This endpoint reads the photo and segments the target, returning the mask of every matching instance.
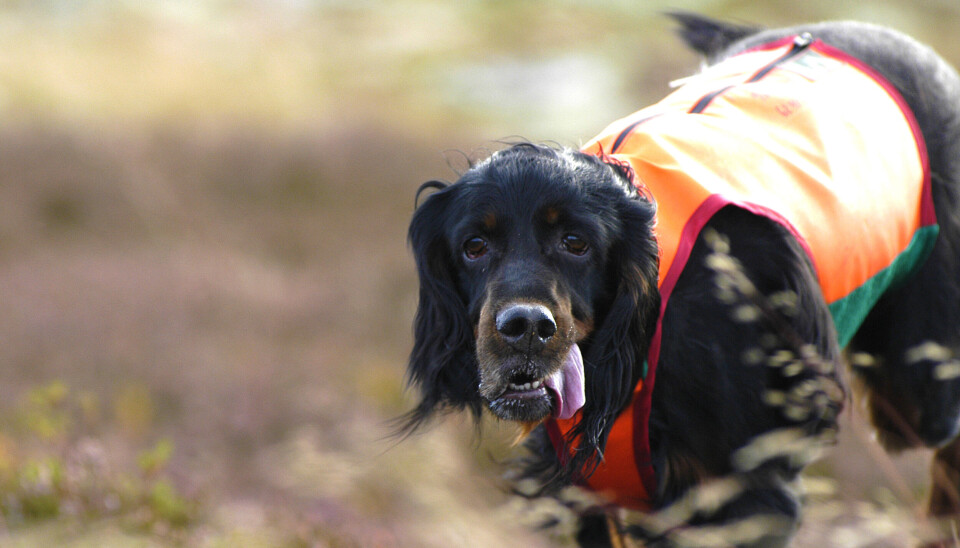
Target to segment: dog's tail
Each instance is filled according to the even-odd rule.
[[[678,34],[690,48],[710,58],[719,53],[735,42],[764,30],[760,27],[736,24],[717,20],[693,13],[681,11],[670,11],[665,13],[682,25],[677,30]]]

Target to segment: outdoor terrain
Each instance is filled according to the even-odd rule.
[[[960,6],[944,0],[909,2],[570,1],[182,0],[152,3],[98,0],[0,2],[0,393],[0,546],[553,546],[567,543],[565,514],[545,503],[531,509],[503,494],[498,463],[510,453],[511,430],[490,423],[479,438],[470,422],[457,416],[405,441],[391,437],[392,421],[415,401],[402,384],[416,300],[415,274],[404,236],[418,184],[429,179],[454,179],[470,159],[514,136],[576,146],[610,121],[663,95],[669,81],[695,71],[699,60],[681,49],[661,11],[674,7],[769,25],[828,18],[855,18],[892,25],[921,38],[960,64]],[[811,504],[797,546],[907,546],[915,538],[927,482],[924,451],[891,460],[883,456],[855,413],[847,412],[840,448],[810,469]],[[545,513],[560,515],[552,534],[535,534],[525,527]]]

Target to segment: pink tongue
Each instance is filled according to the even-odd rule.
[[[585,404],[584,379],[584,369],[582,357],[579,347],[573,344],[560,370],[546,379],[544,384],[554,395],[556,402],[555,417],[562,419],[569,419]]]

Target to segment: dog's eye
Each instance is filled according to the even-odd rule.
[[[467,240],[463,245],[463,251],[466,258],[472,260],[477,259],[485,254],[488,249],[488,245],[485,239],[479,237],[475,237]]]
[[[589,250],[589,246],[586,240],[575,234],[565,234],[561,240],[561,244],[564,250],[572,254],[580,256],[584,255]]]

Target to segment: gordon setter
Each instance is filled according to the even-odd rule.
[[[937,515],[960,515],[960,373],[954,360],[960,350],[960,80],[954,70],[928,48],[890,29],[852,22],[824,23],[769,31],[728,24],[689,14],[674,14],[687,45],[707,56],[710,65],[663,101],[615,123],[580,150],[523,143],[510,146],[471,167],[455,183],[427,182],[418,191],[433,190],[416,210],[409,231],[421,286],[408,374],[423,398],[405,419],[414,430],[439,410],[491,411],[498,418],[519,423],[528,437],[527,475],[540,479],[546,494],[572,483],[588,486],[613,503],[653,514],[682,500],[698,486],[733,478],[738,488],[711,506],[690,509],[678,523],[627,529],[648,542],[670,544],[674,532],[699,524],[729,524],[764,515],[778,524],[736,544],[787,543],[798,520],[800,503],[793,482],[806,462],[802,441],[828,442],[846,397],[838,364],[849,360],[864,384],[868,408],[882,443],[891,450],[920,446],[937,447],[930,512]],[[579,539],[585,544],[614,541],[602,517],[587,515]]]

